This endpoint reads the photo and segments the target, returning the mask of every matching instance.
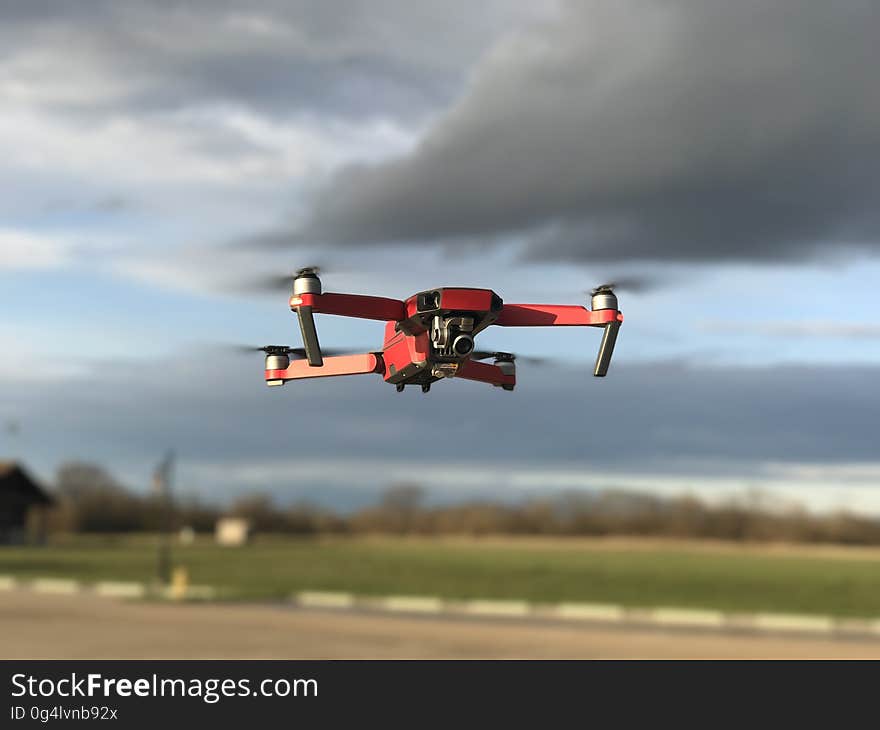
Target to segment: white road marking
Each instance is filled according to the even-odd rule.
[[[315,608],[352,608],[355,604],[355,598],[351,593],[335,592],[303,591],[293,595],[295,600],[300,606]]]
[[[444,606],[442,599],[431,597],[405,596],[388,596],[376,601],[377,606],[384,610],[395,612],[413,612],[438,614],[443,612]]]
[[[703,610],[681,609],[663,607],[655,609],[651,612],[651,622],[664,626],[722,628],[725,622],[724,614],[717,611]]]
[[[585,620],[619,622],[625,618],[625,611],[623,607],[618,605],[583,603],[562,603],[553,608],[550,615],[559,618],[573,620]]]
[[[146,586],[140,583],[128,582],[117,582],[107,581],[96,583],[93,588],[96,594],[103,597],[135,599],[142,598],[146,595]]]
[[[473,615],[492,616],[528,616],[531,612],[531,606],[527,601],[504,600],[470,600],[462,603],[460,608],[465,613]]]
[[[32,581],[30,586],[33,591],[41,593],[60,594],[72,594],[80,591],[80,585],[77,581],[68,579],[46,578],[37,578]]]

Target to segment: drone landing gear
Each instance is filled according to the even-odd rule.
[[[431,383],[421,383],[421,390],[424,394],[430,392],[431,387]],[[405,383],[396,383],[396,391],[399,393],[404,392],[406,385]],[[409,383],[414,384],[415,383]]]

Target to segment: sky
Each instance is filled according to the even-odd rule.
[[[177,450],[179,488],[222,500],[253,489],[333,505],[358,505],[392,482],[413,481],[446,498],[480,495],[517,498],[564,489],[619,487],[720,497],[758,489],[817,508],[880,512],[880,395],[880,86],[876,85],[880,7],[870,0],[742,0],[628,0],[441,2],[100,0],[62,3],[0,1],[0,421],[19,423],[18,433],[0,432],[0,453],[21,458],[46,482],[69,459],[96,461],[138,489],[169,446]],[[599,335],[595,330],[488,330],[477,345],[555,358],[551,366],[520,365],[515,393],[455,380],[401,396],[374,376],[264,388],[261,357],[234,355],[228,344],[300,343],[285,291],[260,285],[266,278],[320,263],[325,290],[399,297],[437,286],[489,286],[509,302],[586,303],[585,290],[615,280],[625,321],[608,379],[589,377]],[[376,350],[383,334],[380,323],[320,317],[323,345]]]

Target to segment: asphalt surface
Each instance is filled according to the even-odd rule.
[[[304,610],[285,606],[242,604],[166,604],[112,600],[86,595],[44,595],[24,590],[0,591],[0,658],[880,658],[880,641],[686,631],[515,620],[422,617],[325,610]]]

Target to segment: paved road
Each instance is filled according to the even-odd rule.
[[[194,604],[178,605],[121,602],[84,595],[47,596],[22,590],[0,592],[0,658],[633,658],[814,658],[825,657],[880,658],[880,641],[826,640],[811,638],[688,632],[663,632],[655,630],[521,621],[393,616],[365,613],[302,610],[279,606]]]

